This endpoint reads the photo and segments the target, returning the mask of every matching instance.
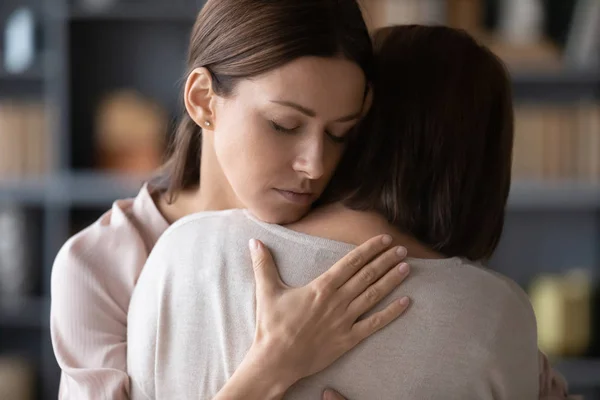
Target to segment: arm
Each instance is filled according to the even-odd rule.
[[[332,268],[305,287],[291,288],[282,282],[268,250],[259,241],[250,241],[256,284],[256,329],[254,341],[246,357],[230,379],[213,400],[258,399],[278,400],[282,398],[286,390],[299,380],[321,371],[369,336],[380,330],[403,313],[408,305],[408,299],[396,300],[381,311],[363,320],[357,320],[398,286],[407,276],[408,268],[401,269],[396,266],[405,255],[399,255],[396,248],[386,251],[389,242],[379,236],[368,241],[338,262]]]
[[[562,376],[562,375],[553,369],[544,353],[538,350],[539,358],[539,400],[575,400],[579,398],[579,396],[568,395],[568,386],[566,381]]]
[[[146,249],[138,233],[129,226],[108,221],[105,225],[97,223],[67,242],[59,253],[54,263],[51,285],[51,334],[55,355],[62,372],[61,380],[60,399],[93,399],[104,398],[114,400],[127,399],[129,395],[129,379],[126,372],[126,324],[129,301],[138,274],[146,259]]]

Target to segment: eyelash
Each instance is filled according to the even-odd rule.
[[[280,132],[286,134],[291,134],[299,128],[294,128],[290,129],[283,127],[279,125],[273,121],[270,121],[272,128],[278,132]],[[328,136],[334,143],[338,144],[342,144],[346,142],[347,140],[346,136],[342,137],[340,137],[333,135],[328,132],[326,132]]]
[[[288,129],[288,128],[283,127],[280,125],[279,125],[273,121],[270,121],[271,124],[274,130],[279,131],[277,132],[287,133],[289,134],[294,132],[297,128]]]

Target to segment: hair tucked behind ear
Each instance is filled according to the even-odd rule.
[[[343,57],[360,65],[368,82],[372,80],[373,60],[373,51],[370,38],[359,7],[356,0],[208,0],[198,17],[191,34],[186,77],[197,67],[206,67],[213,77],[213,91],[220,96],[229,96],[234,92],[236,83],[241,79],[257,76],[282,66],[298,58],[307,56],[328,57]],[[162,169],[162,177],[154,181],[166,188],[170,202],[181,191],[199,184],[202,140],[202,131],[185,112],[169,150],[169,158]]]

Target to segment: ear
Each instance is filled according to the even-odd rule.
[[[184,93],[184,99],[185,107],[192,120],[205,131],[214,129],[215,117],[214,107],[216,95],[213,90],[213,81],[209,70],[203,67],[194,69],[189,75],[186,82]]]

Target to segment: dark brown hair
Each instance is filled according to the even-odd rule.
[[[265,73],[303,56],[332,57],[343,57],[356,63],[363,69],[367,81],[372,81],[373,51],[370,37],[356,0],[209,0],[199,14],[191,34],[186,77],[197,67],[206,67],[212,75],[214,92],[224,97],[233,93],[237,81]],[[167,186],[170,200],[180,191],[199,184],[200,175],[201,139],[202,133],[201,129],[185,111],[170,149],[170,156],[162,171],[162,185]]]
[[[513,133],[513,111],[510,78],[502,62],[489,50],[463,31],[445,27],[409,25],[381,29],[375,34],[376,70],[374,106],[360,128],[361,139],[349,147],[332,182],[347,191],[346,204],[354,209],[378,210],[393,224],[446,256],[460,256],[475,260],[490,258],[498,243],[503,229],[505,207],[510,188]]]

